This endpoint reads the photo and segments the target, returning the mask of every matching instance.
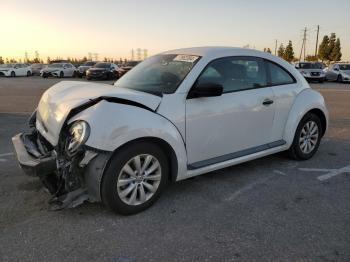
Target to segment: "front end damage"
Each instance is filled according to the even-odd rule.
[[[71,139],[69,131],[69,126],[66,125],[62,128],[59,143],[54,147],[43,137],[33,124],[35,116],[35,114],[30,121],[31,131],[28,133],[21,133],[13,137],[12,139],[20,166],[27,175],[38,177],[52,196],[49,202],[51,210],[56,210],[74,207],[81,204],[85,201],[94,202],[100,201],[100,184],[104,168],[111,153],[87,147],[83,145],[72,154],[67,151],[67,142]]]

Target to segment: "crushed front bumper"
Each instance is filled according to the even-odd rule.
[[[56,159],[54,155],[38,158],[35,157],[28,152],[34,151],[38,151],[34,143],[26,142],[28,143],[24,144],[25,136],[21,133],[12,138],[12,140],[16,153],[19,164],[25,173],[30,176],[44,176],[53,173],[56,169]]]
[[[100,187],[105,166],[110,156],[110,152],[101,151],[91,148],[86,148],[79,154],[68,158],[61,153],[57,153],[55,148],[47,144],[48,142],[42,138],[35,128],[31,134],[18,134],[11,139],[13,143],[19,164],[26,175],[38,177],[50,193],[52,197],[50,201],[50,209],[55,210],[73,207],[80,205],[85,201],[93,202],[97,202],[101,201]]]

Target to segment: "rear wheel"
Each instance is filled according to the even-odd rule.
[[[28,77],[32,75],[30,71],[27,71],[27,77]]]
[[[315,154],[318,149],[322,135],[322,127],[321,122],[318,116],[311,113],[307,113],[300,122],[295,133],[295,137],[294,138],[293,143],[289,150],[290,155],[295,159],[300,160],[306,160],[311,158]]]
[[[111,161],[103,177],[101,189],[102,201],[115,212],[120,214],[129,215],[140,212],[148,208],[155,202],[166,185],[169,171],[168,162],[164,152],[155,144],[144,142],[131,145],[123,149],[112,157]]]

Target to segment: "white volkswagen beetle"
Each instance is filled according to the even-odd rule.
[[[31,133],[18,134],[13,140],[19,162],[26,173],[38,176],[54,196],[51,202],[53,208],[73,207],[87,200],[92,202],[101,201],[116,212],[123,214],[137,213],[152,205],[169,181],[177,181],[268,155],[287,150],[295,159],[306,160],[314,155],[327,128],[328,114],[323,97],[316,91],[311,89],[300,73],[289,63],[268,53],[239,48],[203,47],[169,51],[152,57],[139,64],[112,86],[103,84],[64,81],[53,86],[44,93],[37,109],[30,119]]]

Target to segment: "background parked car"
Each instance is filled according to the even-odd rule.
[[[54,64],[49,64],[48,66],[41,70],[40,75],[44,78],[46,78],[50,76],[62,78],[65,77],[75,77],[76,75],[76,67],[70,63],[52,63]]]
[[[96,61],[88,61],[78,67],[77,74],[80,78],[81,77],[86,75],[86,71],[96,64],[97,63],[99,62]]]
[[[350,82],[350,64],[341,64],[337,63],[337,64],[330,65],[325,71],[326,75],[326,79],[330,81],[346,82]]]
[[[20,63],[14,63],[10,64],[4,64],[0,66],[0,76],[9,76],[13,77],[20,76],[30,76],[32,75],[32,71],[29,65]]]
[[[34,65],[33,63],[30,67],[32,71],[32,75],[40,75],[40,71],[47,66],[46,64],[36,63]]]
[[[324,82],[325,78],[325,74],[323,70],[322,69],[322,64],[317,62],[300,62],[295,64],[296,69],[304,76],[307,81],[313,81]]]
[[[128,62],[127,62],[120,67],[118,71],[119,75],[119,77],[120,77],[126,73],[134,67],[140,62],[138,61],[130,61]]]
[[[119,74],[118,70],[119,68],[116,64],[107,62],[99,62],[92,67],[86,71],[86,76],[87,80],[96,79],[114,79],[119,78]]]

